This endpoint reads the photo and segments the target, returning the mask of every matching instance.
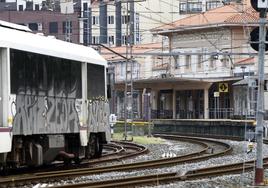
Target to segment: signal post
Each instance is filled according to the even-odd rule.
[[[257,110],[256,119],[257,123],[256,127],[255,132],[257,147],[257,151],[256,153],[257,157],[255,173],[255,185],[263,185],[264,183],[263,157],[263,131],[264,109],[264,59],[266,47],[266,26],[265,28],[266,21],[268,4],[268,0],[251,0],[251,4],[254,9],[260,13],[259,25],[259,29],[255,29],[251,32],[250,37],[251,35],[251,44],[252,48],[258,51],[258,87]]]

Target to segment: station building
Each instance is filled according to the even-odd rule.
[[[256,110],[256,84],[257,62],[258,58],[256,52],[249,46],[249,34],[254,27],[256,27],[259,17],[258,13],[253,10],[249,4],[244,3],[238,4],[232,3],[223,7],[215,8],[203,13],[197,14],[163,25],[152,30],[152,34],[166,36],[168,39],[168,43],[160,46],[157,50],[149,47],[153,45],[148,44],[147,47],[135,46],[140,52],[133,50],[133,56],[136,63],[136,70],[133,77],[134,94],[133,107],[134,118],[139,119],[146,119],[148,107],[146,95],[150,97],[151,119],[238,119],[255,118]],[[124,75],[120,81],[118,71],[119,69],[123,73],[125,61],[121,59],[116,62],[111,63],[116,66],[115,77],[115,88],[117,93],[116,108],[117,115],[122,119],[124,116]]]

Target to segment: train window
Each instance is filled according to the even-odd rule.
[[[11,93],[20,94],[25,94],[25,68],[24,59],[21,54],[18,50],[16,54],[13,50],[11,50],[10,54],[10,58],[11,66],[10,64],[11,72]]]
[[[105,73],[104,70],[104,66],[96,65],[92,64],[88,64],[87,67],[88,85],[88,99],[92,99],[94,97],[105,96],[105,81],[104,77]]]
[[[48,96],[59,97],[78,98],[82,98],[81,83],[81,63],[65,59],[48,56],[16,50],[11,50],[10,60],[11,62],[11,93],[16,94],[22,94]]]

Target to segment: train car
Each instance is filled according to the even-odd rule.
[[[101,156],[102,149],[102,145],[110,141],[109,114],[109,106],[106,97],[106,74],[107,62],[92,48],[62,41],[54,38],[33,34],[30,30],[23,26],[15,25],[0,21],[0,133],[0,168],[24,166],[38,166],[51,163],[55,160],[61,160],[65,162],[73,161],[78,162],[83,158],[93,158]]]

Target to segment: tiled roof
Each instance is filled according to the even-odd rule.
[[[143,53],[152,51],[156,50],[160,50],[162,48],[162,44],[160,43],[150,43],[148,44],[144,44],[134,45],[132,48],[132,52],[135,53]],[[119,56],[104,48],[101,49],[101,54],[107,61],[111,61],[120,60],[123,58]],[[122,54],[120,55],[126,56],[126,46],[121,46],[119,47],[115,47],[109,48],[112,50],[116,52]]]
[[[159,32],[163,33],[171,31],[177,29],[190,29],[194,27],[201,27],[217,25],[224,24],[224,25],[233,24],[240,24],[244,25],[246,23],[250,23],[258,21],[259,16],[258,14],[253,8],[249,7],[249,6],[242,11],[238,6],[239,5],[232,4],[228,5],[227,5],[206,11],[206,12],[190,16],[176,21],[168,24],[163,25],[159,27],[153,29],[152,32]]]
[[[250,58],[246,58],[238,61],[234,63],[236,65],[234,66],[247,65],[254,64],[255,62],[255,61],[254,57],[248,57]]]
[[[257,12],[251,7],[248,8],[244,11],[242,13],[238,13],[230,17],[225,20],[226,23],[243,23],[248,22],[246,23],[253,22],[257,22],[259,18],[259,16]]]

